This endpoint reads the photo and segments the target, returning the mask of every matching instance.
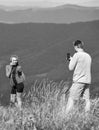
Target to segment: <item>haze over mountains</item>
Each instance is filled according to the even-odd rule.
[[[91,0],[87,1],[81,4],[84,6],[89,6],[92,7],[90,6],[94,7],[92,6],[97,7],[99,7],[99,0]]]
[[[19,7],[11,7],[1,6],[0,9],[0,22],[11,23],[26,23],[30,22],[37,23],[72,23],[82,21],[84,22],[89,21],[98,20],[99,18],[99,8],[97,7],[84,7],[73,5],[64,5],[62,6],[53,7],[47,8],[35,8]]]
[[[8,95],[9,97],[10,88],[8,79],[5,76],[5,65],[9,63],[9,58],[11,54],[17,54],[20,58],[21,64],[26,75],[27,79],[26,84],[26,88],[24,89],[28,89],[32,86],[31,85],[35,79],[41,79],[47,77],[52,80],[58,81],[63,80],[67,80],[71,81],[72,76],[70,76],[71,74],[68,70],[68,64],[65,59],[66,59],[66,53],[70,51],[71,55],[74,53],[72,45],[72,42],[77,39],[80,39],[84,41],[86,50],[92,55],[93,59],[93,65],[92,74],[93,78],[92,85],[92,93],[94,94],[99,93],[99,90],[97,86],[99,86],[99,43],[99,21],[94,21],[92,22],[79,23],[69,24],[47,24],[35,23],[9,24],[5,24],[1,23],[0,26],[0,96],[2,97],[2,101],[3,103],[7,103],[9,100]]]

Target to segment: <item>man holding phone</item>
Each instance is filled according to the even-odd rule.
[[[83,95],[83,100],[84,98],[86,103],[85,108],[85,112],[91,111],[90,110],[90,100],[89,87],[91,83],[91,64],[92,60],[90,55],[89,54],[85,52],[83,48],[84,44],[82,41],[78,40],[77,40],[73,43],[74,49],[76,52],[73,56],[72,58],[69,53],[67,56],[67,60],[69,61],[69,69],[70,71],[74,70],[73,79],[73,83],[70,89],[69,98],[67,103],[66,112],[67,113],[72,109],[74,105],[74,101],[79,99],[81,95],[82,97]]]

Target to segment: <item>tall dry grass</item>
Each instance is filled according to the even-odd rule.
[[[84,110],[84,105],[85,107],[84,101],[85,100],[81,99],[77,102],[76,102],[74,107],[72,111],[67,115],[66,116],[65,110],[68,97],[68,83],[66,82],[61,81],[60,83],[52,82],[54,81],[49,81],[44,79],[40,82],[36,81],[35,82],[32,86],[29,92],[23,94],[23,104],[22,111],[15,107],[9,107],[11,106],[5,107],[1,106],[0,109],[0,130],[99,130],[99,99],[97,98],[96,98],[93,100],[91,100],[91,110],[89,113],[85,113]]]

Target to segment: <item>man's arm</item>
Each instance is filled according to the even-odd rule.
[[[70,58],[69,67],[70,72],[71,71],[74,70],[74,69],[76,65],[78,57],[77,59],[77,53],[75,53],[73,57]]]

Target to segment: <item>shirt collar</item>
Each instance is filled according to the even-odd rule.
[[[79,52],[84,52],[84,50],[80,48],[78,51]]]

